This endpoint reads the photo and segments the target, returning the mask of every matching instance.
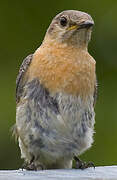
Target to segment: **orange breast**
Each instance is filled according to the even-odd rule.
[[[39,78],[40,82],[53,93],[59,92],[63,92],[74,95],[80,95],[84,97],[85,97],[90,94],[93,93],[94,89],[95,79],[95,60],[89,55],[87,51],[83,51],[83,50],[72,47],[68,47],[66,46],[62,47],[55,45],[57,46],[44,46],[46,47],[41,46],[34,54],[33,60],[28,70],[27,74],[30,80],[34,79],[35,78]]]

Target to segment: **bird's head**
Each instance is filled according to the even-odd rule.
[[[92,26],[94,25],[94,22],[92,18],[89,14],[80,11],[72,10],[68,10],[60,13],[54,17],[47,31],[46,36],[49,36],[52,40],[56,40],[58,42],[80,46],[86,45],[87,46],[89,41],[91,37]]]

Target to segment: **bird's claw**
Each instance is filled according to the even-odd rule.
[[[78,169],[82,169],[82,170],[87,168],[90,167],[94,167],[95,169],[95,166],[93,162],[87,162],[89,163],[81,161],[78,157],[74,156],[74,159],[76,163],[76,167],[74,168]]]
[[[43,165],[39,164],[37,167],[33,162],[29,164],[25,163],[24,164],[23,163],[22,170],[26,169],[27,170],[34,170],[35,171],[40,170],[44,170],[45,169]]]
[[[37,169],[34,163],[32,162],[29,164],[25,162],[22,166],[22,170],[26,169],[27,170],[35,170],[36,172]]]

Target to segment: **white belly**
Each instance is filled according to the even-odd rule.
[[[83,102],[80,97],[76,98],[76,97],[60,94],[57,94],[56,97],[58,103],[59,109],[59,113],[53,112],[49,107],[41,109],[40,106],[41,106],[40,102],[35,102],[34,99],[28,99],[21,104],[17,108],[17,118],[16,122],[19,133],[21,137],[19,141],[22,141],[22,138],[28,152],[34,154],[38,157],[40,154],[44,157],[48,156],[52,157],[57,158],[64,156],[71,156],[80,154],[91,146],[93,139],[94,118],[95,116],[93,105],[93,97],[89,97],[86,102]],[[22,151],[22,156],[26,157],[26,153]],[[22,148],[22,142],[20,142],[21,150]]]

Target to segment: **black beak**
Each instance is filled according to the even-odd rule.
[[[90,21],[86,21],[84,22],[81,24],[80,24],[78,29],[88,28],[86,29],[88,29],[94,25],[94,22]]]

